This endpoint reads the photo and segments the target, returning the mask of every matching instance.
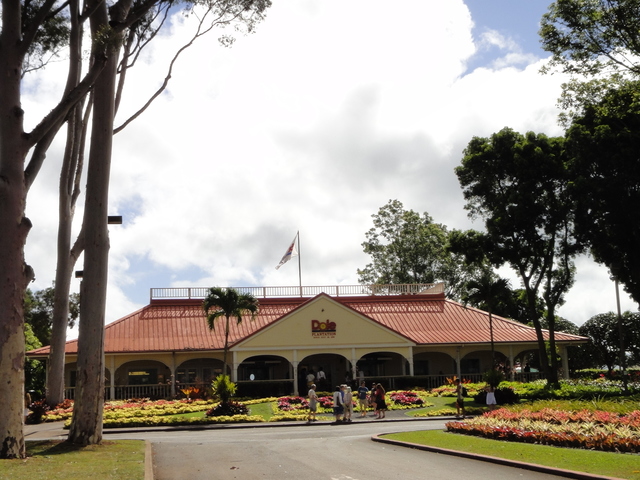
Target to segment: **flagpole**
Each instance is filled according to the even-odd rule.
[[[302,287],[301,274],[301,254],[300,243],[300,239],[299,230],[297,233],[298,247],[298,251],[299,281],[300,296],[302,297],[303,295]]]

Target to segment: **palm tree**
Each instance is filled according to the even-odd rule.
[[[484,308],[489,313],[489,321],[490,337],[493,367],[495,368],[495,355],[492,312],[494,308],[503,298],[507,298],[511,291],[509,281],[503,278],[497,277],[492,271],[487,269],[478,278],[467,283],[467,289],[468,293],[465,299],[465,303],[469,303],[480,308]]]
[[[240,293],[235,289],[231,288],[211,287],[209,293],[203,303],[203,308],[206,315],[209,328],[214,331],[216,320],[220,317],[225,317],[225,335],[223,357],[223,374],[227,375],[227,359],[229,328],[230,318],[235,317],[239,325],[242,321],[243,315],[250,312],[252,321],[257,314],[259,307],[258,300],[252,295],[248,293]]]

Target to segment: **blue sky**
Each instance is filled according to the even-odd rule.
[[[472,17],[475,24],[473,31],[474,37],[479,38],[489,30],[494,30],[510,38],[520,46],[524,52],[533,54],[543,57],[547,54],[542,50],[537,32],[542,15],[546,13],[551,2],[547,0],[466,0],[465,2],[471,12]],[[487,51],[480,51],[470,63],[469,68],[472,69],[483,65],[499,56],[498,48],[494,48]]]
[[[388,2],[377,0],[278,0],[254,35],[239,38],[230,50],[219,47],[216,32],[198,41],[178,60],[168,90],[137,120],[115,137],[109,213],[124,215],[124,224],[110,228],[111,244],[107,319],[111,322],[145,305],[152,287],[298,285],[298,269],[294,261],[274,270],[298,230],[301,238],[302,282],[307,285],[357,284],[357,271],[370,261],[360,247],[373,223],[371,217],[392,198],[401,201],[406,209],[429,213],[435,221],[459,229],[483,227],[468,218],[454,168],[460,163],[462,151],[473,136],[486,136],[507,126],[521,132],[532,131],[559,136],[556,106],[563,75],[539,75],[547,55],[538,46],[538,22],[547,8],[547,0],[401,0],[390,16]],[[57,138],[31,194],[27,208],[34,225],[25,252],[36,273],[35,289],[48,287],[54,277],[57,182],[63,139]],[[134,112],[163,78],[171,56],[192,34],[194,18],[174,17],[170,28],[154,41],[129,74],[119,118]],[[615,308],[615,292],[605,269],[584,256],[578,262],[578,280],[559,313],[579,325],[591,316]],[[34,123],[55,104],[64,85],[64,61],[48,67],[46,81],[34,75],[26,78],[24,106],[27,124]],[[626,296],[622,308],[637,308]]]

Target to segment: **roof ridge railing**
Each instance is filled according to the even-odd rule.
[[[231,287],[242,293],[249,293],[258,298],[287,297],[313,297],[322,293],[332,296],[356,296],[438,294],[444,293],[444,283],[423,283],[421,284],[389,284],[355,285],[315,286],[285,286],[263,287]],[[207,295],[210,287],[169,287],[165,288],[150,288],[150,299],[204,299]]]

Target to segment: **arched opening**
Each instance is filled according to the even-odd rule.
[[[428,388],[435,388],[447,384],[447,378],[453,378],[456,371],[455,360],[450,355],[440,352],[422,352],[414,355],[413,364],[414,362],[414,375],[418,385]]]
[[[310,383],[315,383],[317,386],[316,390],[319,392],[332,392],[336,385],[347,384],[351,386],[353,381],[352,365],[351,362],[341,355],[328,353],[309,355],[299,362],[298,369],[298,387],[301,395],[306,395]]]
[[[208,358],[199,358],[197,359],[191,359],[180,364],[176,369],[175,375],[176,387],[183,388],[187,386],[210,387],[211,383],[218,375],[222,373],[224,363],[220,360]]]
[[[293,381],[292,366],[286,358],[273,355],[257,355],[246,359],[237,367],[237,375],[238,395],[255,397],[262,396],[279,396],[288,395],[293,392]]]
[[[238,381],[254,381],[291,379],[290,364],[287,359],[279,356],[267,355],[260,355],[247,358],[238,367]]]
[[[539,349],[531,349],[521,352],[515,356],[513,370],[514,374],[514,378],[516,381],[529,382],[541,378],[541,370],[539,353]]]
[[[494,361],[491,350],[478,350],[466,354],[461,360],[461,367],[460,369],[463,379],[475,382],[483,382],[484,373],[494,368]],[[508,378],[509,369],[508,360],[501,352],[495,350],[495,368],[499,369],[505,374],[505,378]]]
[[[363,356],[357,361],[356,366],[357,375],[356,384],[365,380],[365,384],[372,383],[381,383],[386,390],[392,390],[398,388],[404,388],[405,382],[409,377],[410,371],[410,367],[408,362],[405,357],[395,352],[381,351],[369,353]]]
[[[152,360],[138,360],[124,363],[116,370],[114,378],[115,388],[114,394],[116,399],[146,398],[157,399],[170,397],[171,388],[171,372],[168,366],[158,361]]]

